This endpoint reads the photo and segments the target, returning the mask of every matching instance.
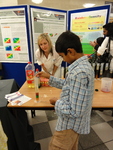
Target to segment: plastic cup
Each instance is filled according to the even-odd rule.
[[[112,79],[110,78],[105,77],[101,79],[101,91],[107,93],[111,91],[112,83]]]

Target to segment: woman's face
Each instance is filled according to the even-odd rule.
[[[107,31],[104,27],[103,30],[103,35],[106,36],[108,35],[108,29]]]
[[[41,41],[40,39],[39,46],[45,53],[48,52],[49,52],[49,44],[47,40],[46,39],[42,39]]]

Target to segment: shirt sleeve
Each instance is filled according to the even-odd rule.
[[[35,53],[37,63],[39,64],[37,65],[41,65],[42,63],[40,55],[40,52],[38,48]]]
[[[57,78],[53,76],[50,76],[49,83],[50,86],[55,87],[61,89],[62,89],[62,87],[64,84],[65,80],[61,79],[62,78]]]
[[[109,41],[109,37],[106,37],[102,43],[101,46],[100,45],[97,51],[97,53],[101,54],[99,55],[103,55],[103,54],[107,48],[108,42]]]
[[[86,108],[90,107],[92,102],[88,96],[90,97],[91,96],[87,94],[89,89],[88,90],[89,86],[88,88],[89,81],[88,77],[87,77],[84,72],[84,74],[82,72],[81,76],[79,73],[78,76],[80,77],[72,77],[70,81],[71,82],[67,84],[67,87],[62,88],[62,91],[60,99],[58,100],[57,101],[55,105],[55,110],[59,117],[60,116],[65,117],[67,114],[67,117],[75,118],[81,116],[86,112],[84,111],[90,110]],[[84,79],[83,77],[84,76]]]

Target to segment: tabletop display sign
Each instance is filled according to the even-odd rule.
[[[85,54],[90,54],[94,52],[93,49],[93,47],[89,44],[91,40],[92,41],[93,41],[99,37],[103,37],[103,25],[107,23],[108,23],[110,11],[110,5],[105,5],[103,6],[95,7],[83,9],[69,11],[68,14],[68,29],[70,30],[79,36],[81,40],[84,53]]]
[[[17,62],[21,63],[24,62],[28,62],[29,58],[28,47],[28,43],[29,39],[28,37],[29,33],[27,21],[27,6],[13,6],[11,7],[0,7],[0,62]]]

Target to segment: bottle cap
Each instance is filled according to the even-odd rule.
[[[36,70],[37,71],[39,71],[37,67]]]

